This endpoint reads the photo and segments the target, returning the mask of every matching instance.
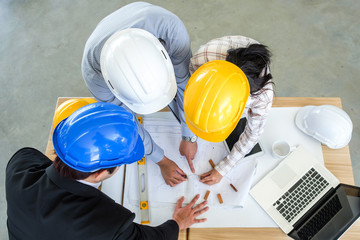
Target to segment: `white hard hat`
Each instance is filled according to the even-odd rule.
[[[114,95],[122,102],[133,111],[140,114],[147,114],[156,112],[167,106],[173,99],[176,95],[177,87],[173,66],[170,58],[166,50],[157,38],[153,35],[145,30],[135,28],[131,28],[114,33],[106,42],[101,52],[100,60],[101,70],[106,83]]]
[[[347,145],[350,141],[352,133],[353,125],[351,120],[347,113],[341,109],[337,107],[330,105],[323,105],[319,106],[305,106],[299,110],[296,116],[295,122],[297,127],[305,133],[313,137],[330,148],[335,149],[341,148]]]

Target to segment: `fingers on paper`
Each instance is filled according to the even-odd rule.
[[[185,181],[187,178],[186,172],[185,174],[180,168],[178,168],[176,169],[177,177],[177,178],[181,180],[181,181]]]
[[[184,200],[184,196],[183,196],[177,201],[176,208],[181,208],[182,206],[182,204]]]
[[[174,178],[174,179],[169,180],[167,184],[171,186],[172,187],[173,187],[182,182],[182,180],[178,180]]]
[[[204,222],[208,219],[204,218],[200,219],[196,219],[196,217],[197,217],[209,210],[209,207],[205,205],[209,202],[206,201],[204,201],[198,205],[197,206],[193,208],[194,214],[193,213],[194,217],[194,222],[197,223]]]
[[[204,183],[210,181],[211,181],[212,178],[211,173],[212,172],[206,172],[208,173],[205,173],[201,175],[200,176],[200,182]]]
[[[212,185],[218,182],[210,175],[200,180],[202,183],[209,185]]]
[[[207,219],[208,218],[203,218],[201,219],[194,219],[194,223],[201,223],[206,221]]]
[[[205,207],[198,211],[194,213],[195,218],[196,217],[204,213],[209,210],[209,209],[208,205],[207,207]]]
[[[200,180],[204,179],[209,176],[210,176],[212,171],[211,171],[204,173],[200,175]]]
[[[208,202],[207,201],[203,201],[203,202],[199,204],[195,207],[193,209],[196,213],[202,211],[204,207],[205,207]]]
[[[200,196],[198,193],[191,201],[188,205],[188,206],[192,208],[195,204],[199,198]]]
[[[192,173],[195,173],[195,171],[192,160],[194,160],[189,157],[186,157],[187,160]]]
[[[212,180],[207,180],[209,181],[203,181],[203,183],[208,185],[212,185],[216,184],[216,182]]]
[[[174,180],[172,180],[176,183],[180,183],[187,180],[186,179],[184,176],[177,174],[176,175],[175,177],[174,175]]]

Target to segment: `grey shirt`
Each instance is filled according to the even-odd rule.
[[[180,19],[175,15],[167,10],[160,7],[143,2],[136,2],[127,5],[114,12],[103,19],[97,26],[86,43],[82,61],[82,74],[88,88],[94,97],[99,101],[110,102],[124,107],[130,112],[132,111],[116,98],[107,86],[102,75],[100,67],[100,56],[102,48],[109,37],[116,32],[129,28],[139,28],[147,31],[151,33],[156,37],[163,40],[162,43],[170,56],[174,69],[177,85],[177,93],[176,97],[170,105],[177,108],[174,110],[179,112],[182,132],[182,136],[192,136],[194,135],[186,125],[184,117],[183,100],[183,96],[186,85],[190,76],[189,69],[189,63],[192,56],[189,37],[186,28]],[[156,163],[164,157],[164,152],[152,139],[148,132],[138,123],[139,133],[144,143],[146,156]]]

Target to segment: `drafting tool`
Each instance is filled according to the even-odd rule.
[[[146,161],[144,156],[142,159],[137,162],[138,170],[138,178],[139,188],[140,206],[141,220],[141,224],[150,224],[150,219],[149,208],[148,199],[147,184],[146,165]],[[137,117],[141,125],[142,123],[142,117]]]
[[[147,185],[146,166],[145,156],[144,158],[143,158],[137,162],[138,166],[138,174],[140,203],[141,223],[142,224],[148,224],[150,223],[149,210],[148,200]]]

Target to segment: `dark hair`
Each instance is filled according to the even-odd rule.
[[[228,61],[238,66],[245,74],[248,79],[250,87],[250,94],[254,94],[260,90],[266,85],[270,83],[273,84],[272,80],[272,75],[268,72],[267,68],[270,64],[271,51],[270,53],[267,46],[260,44],[252,44],[245,48],[241,48],[233,49],[228,50],[228,55],[225,60]],[[264,68],[266,68],[264,75],[260,77],[260,75]]]
[[[106,170],[111,174],[115,171],[116,167],[109,168],[105,169],[101,169],[94,172],[82,172],[74,169],[65,164],[57,155],[53,163],[54,167],[58,172],[61,176],[71,179],[76,180],[81,180],[85,179],[91,175],[97,172],[101,172],[105,170]]]

